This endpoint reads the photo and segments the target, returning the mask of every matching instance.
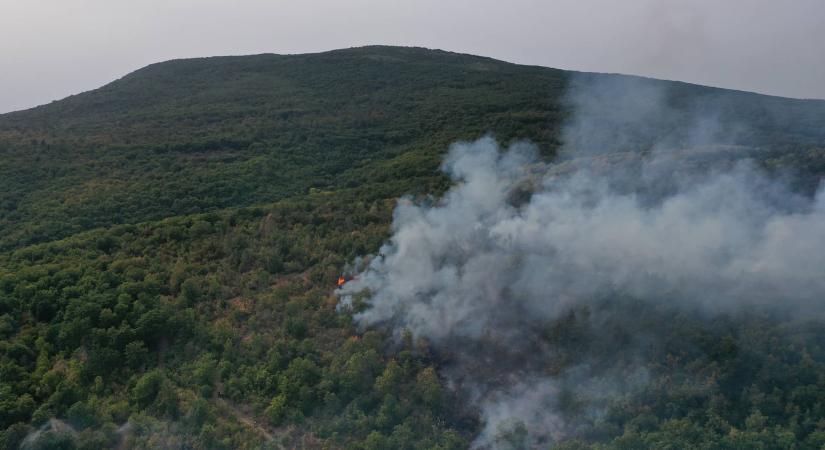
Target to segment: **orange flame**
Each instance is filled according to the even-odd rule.
[[[346,281],[343,275],[339,277],[337,282],[337,286],[340,287],[344,285]]]

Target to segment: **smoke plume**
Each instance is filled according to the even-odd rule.
[[[357,306],[354,318],[360,326],[382,326],[428,340],[449,361],[441,372],[455,389],[464,393],[479,410],[483,430],[473,445],[486,448],[531,447],[576,434],[577,424],[563,419],[565,392],[587,400],[579,415],[597,421],[608,399],[630,394],[644,384],[648,375],[628,342],[623,357],[606,365],[585,359],[563,364],[548,334],[552,326],[583,307],[590,313],[581,323],[585,333],[598,333],[617,313],[606,300],[620,296],[644,302],[713,313],[745,307],[780,307],[785,311],[813,312],[825,295],[825,251],[825,195],[800,196],[750,162],[728,157],[741,149],[709,146],[724,140],[716,115],[696,108],[689,126],[665,136],[656,135],[663,121],[675,121],[660,92],[653,88],[629,90],[639,95],[624,99],[609,95],[614,86],[589,85],[587,99],[573,91],[568,100],[575,110],[565,130],[564,162],[550,165],[539,160],[534,146],[521,142],[503,148],[491,137],[452,145],[442,166],[455,184],[442,198],[416,202],[402,198],[394,213],[391,238],[340,292],[342,308]],[[640,142],[652,142],[645,154],[621,152]],[[604,115],[618,114],[623,123],[605,128]]]

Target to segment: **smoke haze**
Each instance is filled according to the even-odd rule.
[[[712,111],[698,108],[688,127],[659,141],[643,156],[620,153],[655,131],[644,126],[670,119],[663,93],[645,86],[620,86],[623,96],[606,95],[618,87],[584,83],[567,98],[574,111],[564,132],[563,164],[541,163],[529,142],[503,147],[491,137],[452,145],[442,167],[456,184],[441,198],[424,201],[400,200],[394,215],[391,238],[341,291],[341,307],[358,307],[354,319],[362,326],[386,326],[399,334],[406,330],[429,341],[449,362],[441,373],[478,408],[483,426],[475,447],[534,446],[575,434],[578,424],[565,421],[558,405],[566,390],[588,399],[585,415],[597,421],[604,402],[635,392],[648,377],[633,343],[622,349],[623,356],[607,365],[583,359],[571,367],[558,364],[558,354],[547,338],[547,326],[584,307],[591,311],[583,326],[593,335],[624,313],[610,305],[613,298],[633,298],[644,303],[713,314],[755,307],[778,308],[785,312],[818,313],[825,290],[825,252],[825,196],[820,191],[812,198],[797,194],[747,160],[708,165],[734,150],[710,144],[730,140],[732,127],[720,125]],[[357,302],[362,292],[368,292],[363,309]],[[632,338],[638,341],[646,339],[642,330]],[[675,152],[674,143],[691,146]]]

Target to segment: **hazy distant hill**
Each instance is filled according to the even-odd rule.
[[[651,117],[641,132],[625,115],[604,111],[603,124],[631,136],[617,151],[644,152],[663,140],[688,147],[687,133],[698,107],[714,111],[714,122],[740,131],[713,143],[736,146],[769,168],[803,173],[807,190],[825,173],[825,101],[794,100],[672,82],[570,72],[512,64],[481,57],[418,48],[367,47],[304,55],[264,55],[177,60],[151,65],[95,90],[28,110],[0,115],[0,430],[0,448],[14,448],[26,434],[40,447],[235,448],[464,448],[479,430],[479,418],[439,380],[439,358],[424,343],[407,340],[395,347],[383,331],[358,332],[347,315],[337,314],[331,290],[343,267],[355,257],[375,252],[386,237],[397,197],[442,192],[449,181],[437,170],[450,143],[491,133],[504,142],[529,138],[549,160],[562,145],[561,128],[572,112],[566,94],[593,81],[627,80],[660,89],[671,114]],[[621,448],[654,448],[666,442],[677,448],[704,443],[709,447],[749,448],[748,443],[767,442],[765,449],[799,441],[797,448],[818,448],[825,443],[825,344],[822,323],[788,324],[773,316],[715,319],[634,305],[627,314],[664,346],[648,360],[652,390],[588,424],[580,444],[602,442]],[[573,313],[547,328],[562,357],[616,349],[585,342],[579,316]],[[576,399],[569,399],[570,414],[578,414]]]

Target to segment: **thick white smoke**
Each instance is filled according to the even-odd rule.
[[[343,305],[351,304],[354,295],[368,290],[367,308],[354,317],[363,326],[382,324],[426,338],[436,346],[452,346],[456,340],[475,342],[492,340],[515,349],[526,347],[525,329],[557,318],[566,311],[599,298],[602,292],[618,292],[648,301],[668,301],[676,306],[699,307],[712,311],[759,305],[776,306],[786,310],[818,311],[825,296],[825,199],[822,194],[807,200],[792,194],[745,162],[726,172],[673,181],[677,189],[664,189],[665,194],[614,188],[610,178],[585,169],[561,175],[536,160],[529,145],[519,144],[504,150],[491,137],[452,146],[443,167],[457,183],[442,199],[429,203],[399,202],[394,217],[391,239],[356,279],[347,283],[341,292]],[[551,406],[557,379],[544,377],[526,384],[520,376],[511,381],[480,392],[476,397],[485,425],[477,445],[492,445],[494,432],[509,423],[523,422],[528,436],[562,437],[564,428]],[[641,178],[660,176],[668,162],[661,157],[642,164]],[[473,363],[464,361],[453,372],[460,376]],[[508,363],[517,373],[525,368]],[[538,352],[550,358],[551,349]]]
[[[573,99],[576,112],[564,132],[566,142],[603,152],[588,151],[578,161],[570,146],[565,151],[568,161],[555,166],[538,161],[533,146],[522,142],[503,149],[492,137],[452,145],[442,168],[456,183],[442,198],[421,202],[400,200],[394,215],[391,238],[340,292],[342,308],[350,307],[363,292],[366,305],[353,316],[361,326],[387,326],[399,333],[405,329],[457,357],[443,372],[451,383],[464,389],[480,411],[483,426],[476,447],[505,447],[507,437],[519,440],[519,431],[530,447],[574,433],[577,425],[565,423],[555,409],[558,390],[570,385],[571,370],[549,374],[546,362],[553,359],[554,349],[543,346],[539,329],[571,310],[615,294],[651,302],[667,302],[673,307],[727,312],[744,306],[777,307],[785,311],[819,312],[825,297],[825,194],[808,198],[795,194],[747,161],[729,164],[685,164],[682,152],[667,152],[654,148],[646,157],[621,155],[619,163],[609,159],[655,132],[638,126],[663,114],[662,96],[653,89],[622,103],[621,113],[630,119],[618,129],[598,127],[612,86],[584,99]],[[585,365],[577,368],[575,385],[603,396],[629,393],[645,380],[644,370],[594,374]],[[694,130],[667,137],[692,146],[713,143],[719,128],[700,113]],[[621,127],[640,132],[644,138],[627,137]],[[617,383],[632,372],[634,383]]]
[[[651,299],[661,295],[714,308],[774,302],[799,308],[825,299],[825,251],[825,201],[820,194],[808,204],[788,193],[786,204],[774,205],[777,193],[785,191],[745,163],[728,172],[708,177],[650,205],[638,192],[614,192],[608,180],[583,170],[569,176],[549,176],[536,182],[538,188],[524,204],[513,203],[514,192],[534,177],[537,164],[527,145],[520,144],[503,151],[491,137],[472,142],[453,145],[443,166],[457,184],[434,206],[401,201],[395,213],[392,238],[357,279],[346,284],[342,293],[345,303],[355,293],[370,289],[369,308],[355,316],[364,325],[388,322],[434,341],[458,335],[472,338],[491,332],[508,334],[501,326],[503,311],[516,311],[528,320],[554,318],[572,304],[583,302],[606,290],[620,291],[639,298]]]

